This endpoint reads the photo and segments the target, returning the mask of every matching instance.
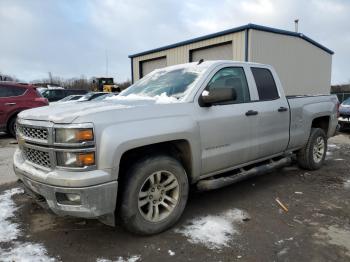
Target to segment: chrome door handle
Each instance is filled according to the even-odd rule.
[[[280,107],[278,110],[278,112],[283,112],[288,111],[288,108],[284,107]]]
[[[5,105],[10,106],[15,105],[17,104],[13,102],[11,103],[5,103]]]
[[[245,115],[248,116],[257,115],[258,113],[258,111],[250,110],[246,112]]]

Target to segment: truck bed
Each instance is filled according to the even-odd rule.
[[[331,118],[330,124],[328,128],[327,136],[329,137],[333,135],[336,129],[337,123],[337,107],[338,99],[336,95],[296,95],[294,96],[287,96],[287,100],[290,108],[290,140],[288,148],[292,150],[297,149],[304,145],[307,140],[309,136],[309,131],[311,127],[312,123],[312,119],[323,116]]]

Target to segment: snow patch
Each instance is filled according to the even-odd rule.
[[[31,262],[44,262],[55,261],[55,259],[53,258],[48,257],[46,253],[47,253],[45,247],[40,244],[24,243],[20,243],[16,242],[14,247],[6,251],[0,248],[0,261],[5,262],[21,261],[26,262],[26,261]]]
[[[339,149],[340,147],[334,144],[328,144],[328,148],[331,149]]]
[[[328,156],[332,156],[334,154],[331,152],[327,151],[326,154]]]
[[[344,159],[340,158],[336,158],[338,159],[332,159],[335,161],[344,161]]]
[[[98,262],[135,262],[140,260],[141,256],[139,255],[134,255],[132,256],[124,259],[123,257],[119,257],[115,260],[111,260],[102,258],[99,258],[95,261]]]
[[[350,180],[346,180],[344,183],[344,188],[346,189],[350,189]]]
[[[126,101],[124,100],[133,101],[144,100],[155,101],[156,104],[161,104],[176,103],[180,101],[178,99],[174,97],[170,97],[165,94],[167,93],[162,93],[161,95],[157,95],[152,97],[143,95],[132,94],[125,96],[120,95],[111,97],[104,98],[106,99],[104,100]]]
[[[27,262],[40,262],[55,261],[55,259],[51,258],[46,255],[46,250],[43,245],[39,244],[26,242],[22,243],[20,242],[16,242],[12,243],[10,241],[17,239],[21,232],[17,223],[12,223],[9,219],[13,217],[15,212],[18,208],[12,199],[12,196],[24,193],[23,189],[19,188],[12,188],[14,189],[7,190],[0,195],[0,242],[7,242],[12,244],[11,246],[5,249],[0,248],[0,261],[5,262],[22,261]]]
[[[23,189],[17,188],[12,188],[14,189],[7,190],[1,195],[0,196],[0,243],[3,242],[7,242],[13,240],[17,238],[20,232],[19,225],[15,223],[8,221],[8,219],[14,216],[14,212],[18,209],[15,205],[14,201],[10,198],[14,195],[23,193]]]
[[[188,242],[195,244],[201,244],[205,245],[208,249],[221,249],[224,247],[230,247],[229,242],[232,240],[233,236],[239,234],[238,227],[237,229],[239,223],[242,223],[243,219],[247,218],[248,216],[244,211],[237,209],[232,209],[220,215],[210,215],[193,219],[189,223],[181,229],[176,229],[175,232],[183,235],[188,238]]]
[[[174,256],[175,254],[176,253],[171,250],[168,250],[168,252],[170,256]]]

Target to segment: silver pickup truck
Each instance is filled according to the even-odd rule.
[[[117,96],[97,102],[56,105],[23,111],[17,118],[17,136],[19,147],[14,156],[14,171],[29,191],[47,204],[56,214],[88,218],[97,218],[107,224],[113,225],[117,214],[127,230],[140,234],[152,234],[160,232],[174,225],[181,215],[186,205],[190,184],[201,190],[215,189],[254,175],[258,175],[290,163],[295,155],[300,167],[310,170],[319,169],[325,158],[328,138],[334,135],[337,126],[338,102],[336,96],[327,95],[286,97],[279,79],[274,69],[268,65],[227,61],[201,61],[156,70],[140,80]]]

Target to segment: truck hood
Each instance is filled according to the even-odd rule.
[[[89,101],[91,102],[60,103],[55,104],[47,106],[36,108],[23,111],[19,114],[19,117],[25,119],[30,120],[49,121],[55,123],[62,124],[67,123],[71,123],[79,117],[83,117],[92,114],[105,112],[119,109],[123,109],[141,107],[150,107],[160,103],[157,99],[114,99],[112,100],[106,100],[95,102]]]

